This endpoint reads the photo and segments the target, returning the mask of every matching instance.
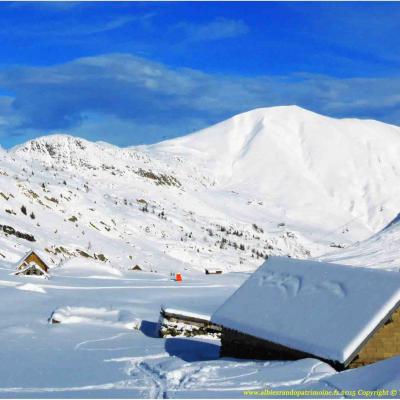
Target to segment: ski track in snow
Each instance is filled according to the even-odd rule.
[[[144,397],[151,398],[167,398],[167,384],[165,381],[155,369],[150,367],[147,363],[147,360],[154,360],[168,357],[168,353],[160,353],[147,356],[139,357],[104,360],[110,362],[128,362],[128,366],[126,369],[127,374],[135,378],[134,380],[142,378],[147,384],[144,389],[143,392],[148,394]]]
[[[149,386],[148,393],[148,398],[160,398],[164,399],[167,398],[167,393],[166,384],[164,380],[160,376],[155,369],[149,367],[149,365],[145,362],[141,361],[134,366],[145,375],[144,376],[148,377]]]
[[[99,339],[82,341],[76,345],[74,349],[77,350],[93,351],[100,350],[111,350],[116,348],[96,348],[92,349],[88,348],[80,348],[87,344],[92,343],[108,341],[120,338],[121,337],[127,335],[129,335],[129,333],[119,333],[119,334],[109,337]]]

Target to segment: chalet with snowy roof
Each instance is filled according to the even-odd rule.
[[[205,270],[205,274],[207,275],[222,274],[223,271],[221,269],[213,268],[206,268]]]
[[[222,326],[221,347],[221,356],[273,360],[293,360],[310,357],[321,359],[338,369],[353,368],[389,358],[400,354],[400,273],[312,261],[291,259],[280,257],[271,257],[212,315],[211,322]]]
[[[48,264],[44,260],[45,256],[39,256],[38,252],[31,250],[21,258],[21,259],[16,265],[16,270],[15,275],[27,275],[42,276],[46,278],[49,276],[48,272],[49,268]]]

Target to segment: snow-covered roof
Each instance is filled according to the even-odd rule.
[[[31,263],[27,264],[22,268],[17,270],[14,274],[17,275],[22,274],[31,268],[34,268],[40,271],[46,277],[50,275],[40,266],[40,265],[33,262],[29,262]]]
[[[205,268],[205,271],[209,273],[216,273],[221,272],[222,274],[222,270],[219,268]]]
[[[207,321],[211,320],[210,319],[210,315],[187,310],[174,308],[162,306],[162,311],[167,314],[171,314],[179,316],[200,319]]]
[[[322,262],[275,257],[271,257],[212,315],[211,322],[263,339],[267,340],[323,358],[337,361],[347,365],[355,356],[367,338],[400,304],[400,274],[396,272],[383,271],[364,268],[357,268]]]
[[[26,259],[30,254],[35,253],[50,269],[50,267],[52,263],[47,254],[41,251],[35,249],[31,249],[25,253],[15,264],[15,267],[18,268]]]

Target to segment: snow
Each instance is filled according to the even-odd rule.
[[[332,386],[344,390],[354,387],[354,382],[357,382],[358,388],[367,392],[365,393],[358,393],[359,397],[382,397],[373,391],[382,390],[387,390],[391,391],[394,389],[398,390],[400,383],[400,357],[395,357],[390,359],[386,360],[361,368],[345,371],[340,374],[336,374],[329,377],[325,381]]]
[[[100,308],[86,307],[73,307],[67,306],[56,310],[52,313],[51,318],[53,321],[57,321],[57,323],[68,324],[84,324],[103,325],[127,329],[139,329],[141,322],[139,319],[134,318],[130,312],[125,310],[118,310],[101,307]]]
[[[388,225],[398,213],[400,161],[397,155],[400,148],[400,128],[372,121],[328,118],[297,107],[273,107],[244,113],[197,133],[155,145],[123,148],[64,135],[45,136],[0,153],[0,209],[3,224],[35,237],[36,242],[29,242],[14,235],[0,236],[1,252],[6,260],[17,260],[30,248],[47,254],[53,267],[70,258],[80,258],[84,252],[90,257],[104,256],[107,264],[124,269],[138,265],[145,271],[170,272],[203,271],[208,268],[226,271],[248,271],[256,269],[267,255],[288,255],[298,258],[316,257],[332,251],[331,242],[349,246],[355,242],[364,240]],[[27,216],[21,212],[21,205],[27,206]],[[400,267],[400,257],[395,256],[395,262]]]
[[[243,274],[225,274],[215,278],[223,287],[214,287],[209,278],[203,275],[178,284],[168,279],[168,275],[141,274],[133,281],[134,272],[126,271],[118,278],[105,274],[101,280],[90,278],[93,270],[89,267],[85,278],[82,267],[80,276],[73,277],[70,270],[58,275],[62,268],[55,268],[51,281],[43,281],[35,287],[45,289],[42,293],[18,290],[22,281],[27,281],[27,277],[17,277],[8,274],[8,269],[0,269],[0,289],[2,296],[0,327],[0,340],[8,345],[0,348],[1,398],[85,398],[89,397],[114,398],[176,398],[243,397],[243,390],[252,390],[290,388],[327,387],[328,381],[336,377],[332,384],[339,388],[342,374],[338,374],[328,365],[318,360],[308,359],[292,362],[268,362],[219,358],[219,341],[189,338],[157,338],[157,320],[162,302],[168,297],[173,310],[180,304],[185,309],[212,310],[228,298],[247,276]],[[370,374],[369,388],[373,387],[373,383],[387,385],[396,378],[399,368],[383,366],[375,369],[376,379]],[[54,310],[54,305],[60,305],[56,310],[67,318],[59,324],[48,324],[47,320]],[[358,388],[357,376],[353,379],[345,375],[344,388]],[[124,323],[141,320],[140,329],[127,329]],[[379,374],[380,368],[385,372],[386,380]],[[121,311],[126,312],[127,319],[121,318]]]
[[[186,316],[188,317],[201,319],[207,321],[209,321],[211,317],[209,314],[196,313],[196,312],[185,310],[173,308],[162,306],[162,309],[165,313],[172,314],[180,316]]]
[[[368,336],[400,303],[400,274],[391,272],[357,268],[327,263],[278,257],[271,257],[212,315],[212,322],[260,338],[264,339],[323,358],[347,364],[355,355],[354,353]]]
[[[267,362],[219,358],[219,342],[215,340],[155,337],[161,304],[167,303],[169,308],[189,311],[197,315],[212,315],[264,260],[267,255],[288,256],[304,259],[311,257],[342,263],[396,270],[400,269],[400,236],[397,222],[390,225],[398,214],[400,163],[400,128],[374,121],[327,118],[297,107],[275,107],[250,111],[194,134],[155,145],[121,148],[105,143],[95,143],[63,134],[42,137],[0,153],[0,294],[0,341],[8,345],[0,347],[0,397],[111,397],[115,398],[178,397],[243,397],[243,390],[274,388],[358,388],[360,379],[370,390],[398,383],[398,358],[369,367],[338,374],[325,363],[310,358],[296,362]],[[31,249],[44,257],[51,270],[51,280],[14,275],[16,262]],[[335,282],[324,287],[325,297],[335,299],[334,304],[353,301],[345,281],[343,287]],[[275,290],[291,295],[298,285],[293,281]],[[48,319],[55,310],[63,320],[60,324],[49,324]],[[223,270],[223,275],[204,275],[205,268]],[[183,274],[183,282],[170,281],[170,272]],[[380,297],[375,289],[365,297],[373,302]],[[128,270],[136,265],[143,269],[140,273]],[[332,242],[346,248],[332,249]]]
[[[399,256],[400,242],[400,224],[397,216],[393,222],[383,229],[364,241],[358,242],[341,251],[325,254],[320,257],[321,260],[340,263],[357,266],[365,266],[371,268],[385,269],[400,272]]]
[[[306,359],[293,362],[273,362],[219,358],[219,341],[189,338],[157,338],[157,322],[161,306],[168,298],[169,310],[193,310],[194,314],[211,314],[242,285],[249,275],[241,273],[228,273],[218,276],[195,275],[179,283],[169,280],[169,274],[139,273],[121,270],[119,276],[110,274],[106,269],[100,269],[93,278],[93,265],[75,267],[71,262],[53,270],[51,280],[38,280],[10,275],[8,265],[0,266],[0,290],[2,298],[0,325],[0,340],[8,346],[0,346],[0,398],[184,398],[242,398],[244,390],[329,388],[358,389],[365,381],[365,388],[370,390],[397,384],[400,357],[377,364],[371,372],[366,368],[338,373],[326,363],[313,359]],[[61,324],[49,324],[48,319],[54,311],[63,317]],[[140,320],[139,329],[132,329],[126,324],[133,323],[137,327]]]
[[[37,250],[30,249],[30,250],[23,255],[18,261],[14,263],[13,267],[17,268],[17,267],[21,266],[21,265],[32,252],[34,251],[39,258],[47,265],[51,265],[52,261],[49,258],[44,252]],[[38,267],[42,270],[42,269],[39,265],[35,264]]]
[[[16,289],[21,290],[30,291],[40,293],[46,293],[46,291],[41,287],[37,285],[30,283],[25,283],[27,284],[18,285],[17,284]]]
[[[399,212],[394,193],[400,189],[392,187],[398,182],[400,172],[398,154],[400,147],[400,128],[373,121],[350,119],[339,120],[325,117],[297,107],[273,107],[249,111],[194,134],[155,145],[155,149],[164,151],[203,162],[212,176],[216,176],[218,184],[239,192],[257,193],[260,199],[278,214],[281,208],[283,220],[296,220],[306,226],[311,223],[328,228],[323,235],[336,233],[341,226],[359,231],[360,236],[368,237],[373,230],[381,228]],[[326,217],[324,223],[319,219],[322,215]]]

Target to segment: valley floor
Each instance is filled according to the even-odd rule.
[[[249,275],[242,273],[233,273],[213,276],[196,274],[185,276],[182,283],[171,281],[167,275],[80,266],[53,269],[51,280],[29,277],[14,277],[11,269],[5,265],[0,268],[0,361],[0,398],[209,398],[256,397],[253,392],[245,396],[244,391],[269,389],[280,390],[337,390],[335,397],[343,397],[342,390],[352,391],[365,390],[364,394],[358,393],[359,397],[367,397],[371,391],[384,388],[399,391],[394,397],[400,398],[400,358],[396,358],[361,369],[338,373],[320,360],[306,359],[295,362],[268,362],[219,358],[219,341],[177,337],[164,339],[157,338],[157,322],[161,304],[206,313],[212,313]],[[66,318],[62,324],[49,324],[48,320],[55,309]]]

